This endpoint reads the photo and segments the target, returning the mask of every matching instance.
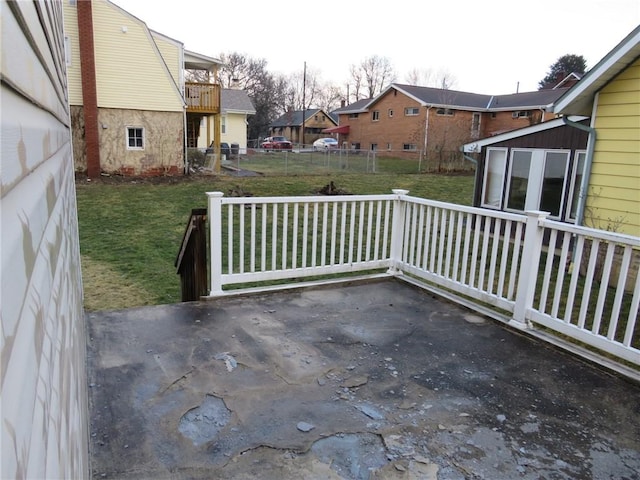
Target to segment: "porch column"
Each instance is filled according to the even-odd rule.
[[[391,234],[390,257],[391,263],[387,273],[394,275],[399,275],[403,273],[398,268],[402,255],[402,247],[404,234],[406,203],[401,197],[408,194],[409,190],[397,189],[393,189],[392,191],[396,196],[393,206],[392,231]]]
[[[210,254],[211,260],[210,275],[211,281],[210,296],[214,297],[223,295],[222,284],[222,198],[224,194],[221,192],[207,192],[209,208],[208,214],[210,226]]]
[[[548,216],[550,212],[534,211],[526,211],[527,218],[525,226],[525,235],[522,253],[520,260],[516,297],[514,308],[513,317],[509,324],[517,328],[524,329],[528,327],[528,325],[525,317],[526,311],[532,307],[535,291],[543,240],[544,229],[540,226],[540,222]]]

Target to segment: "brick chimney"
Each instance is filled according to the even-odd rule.
[[[88,178],[97,178],[101,174],[98,127],[98,113],[95,66],[94,43],[91,0],[79,0],[77,4],[77,15],[79,39],[81,79],[83,99],[84,135],[86,151],[87,172]]]

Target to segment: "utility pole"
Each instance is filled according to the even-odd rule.
[[[305,128],[306,106],[306,61],[304,62],[303,77],[303,86],[302,119],[301,137],[300,148],[304,148],[304,132]]]

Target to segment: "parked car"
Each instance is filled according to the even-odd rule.
[[[274,150],[292,150],[292,143],[286,137],[282,136],[274,136],[265,138],[261,143],[261,147],[267,151]]]
[[[338,141],[333,138],[320,138],[313,142],[313,150],[327,150],[331,149],[338,148]]]

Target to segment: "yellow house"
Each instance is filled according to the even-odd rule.
[[[640,236],[640,25],[625,38],[554,104],[555,114],[590,116],[589,137],[583,178],[578,205],[578,222],[587,226],[636,236]]]
[[[86,171],[89,176],[97,176],[104,172],[128,175],[150,175],[183,173],[187,138],[193,135],[188,125],[199,124],[201,117],[214,116],[213,124],[219,128],[220,102],[220,87],[214,83],[185,83],[184,69],[206,70],[208,78],[214,78],[220,62],[216,59],[185,50],[181,42],[149,29],[145,22],[107,0],[65,0],[63,12],[65,31],[65,54],[67,66],[75,165],[76,171]]]
[[[245,153],[247,146],[247,119],[248,115],[254,115],[256,111],[250,98],[245,90],[235,89],[222,89],[221,94],[221,112],[220,139],[221,143],[226,143],[230,145],[237,145],[240,153]],[[210,119],[205,119],[200,126],[200,132],[197,145],[198,148],[207,148],[215,137],[214,126]]]

